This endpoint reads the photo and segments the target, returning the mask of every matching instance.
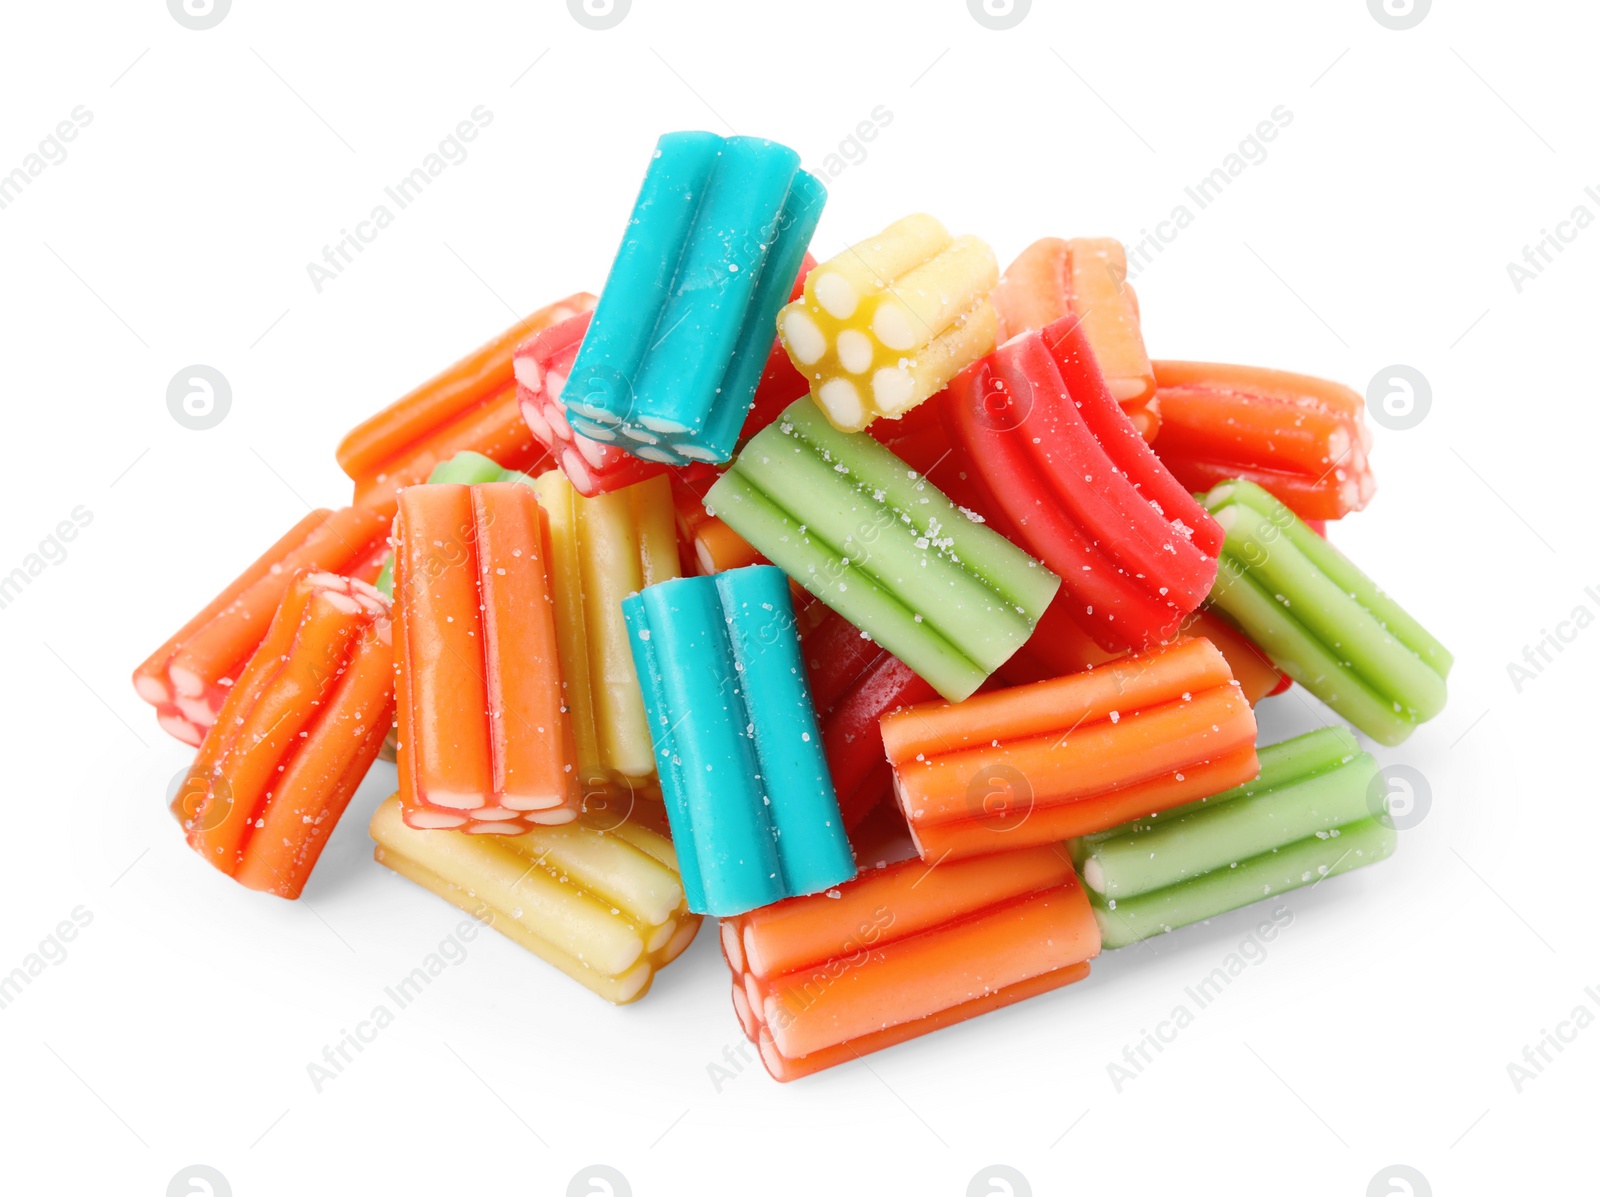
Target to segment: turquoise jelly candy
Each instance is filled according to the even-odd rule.
[[[775,338],[776,314],[789,296],[827,196],[823,185],[800,168],[798,155],[787,147],[761,139],[685,131],[661,137],[591,322],[561,395],[570,425],[583,436],[622,447],[645,460],[678,464],[727,461],[732,453]]]
[[[729,917],[790,897],[817,892],[852,878],[856,871],[827,766],[797,636],[787,577],[774,566],[756,566],[708,576],[662,582],[622,601],[649,720],[665,802],[690,910]]]

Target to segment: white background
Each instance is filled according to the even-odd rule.
[[[1562,1191],[1593,1136],[1600,1029],[1588,1028],[1518,1094],[1506,1067],[1600,985],[1594,925],[1594,673],[1600,633],[1586,630],[1519,693],[1506,666],[1580,604],[1600,614],[1593,497],[1597,226],[1517,293],[1505,266],[1600,185],[1592,77],[1596,19],[1588,4],[1443,3],[1409,32],[1383,28],[1362,2],[1044,3],[1009,33],[982,28],[959,0],[771,5],[641,0],[614,30],[583,28],[560,2],[443,4],[239,0],[215,29],[190,32],[159,1],[7,5],[0,40],[0,173],[15,166],[79,104],[93,120],[0,216],[0,315],[6,367],[3,574],[81,504],[93,521],[0,617],[6,774],[0,973],[15,967],[81,905],[93,921],[0,1017],[5,1190],[159,1195],[186,1164],[217,1167],[236,1193],[559,1193],[589,1163],[620,1168],[635,1192],[962,1193],[983,1166],[1019,1168],[1035,1193],[1160,1191],[1361,1194],[1385,1165],[1407,1163],[1442,1193]],[[1422,770],[1433,805],[1390,862],[1289,898],[1293,925],[1120,1094],[1106,1069],[1249,933],[1262,912],[1243,912],[1098,961],[1090,981],[798,1084],[778,1086],[754,1065],[718,1090],[707,1068],[741,1040],[711,927],[638,1007],[616,1010],[489,934],[318,1095],[305,1068],[461,921],[456,911],[372,863],[365,819],[393,782],[387,765],[367,780],[299,904],[241,890],[194,859],[164,808],[164,790],[189,753],[161,733],[127,681],[135,664],[308,508],[346,499],[332,449],[345,430],[525,311],[602,280],[656,135],[685,127],[763,134],[797,147],[813,171],[880,104],[893,120],[837,179],[816,242],[821,258],[915,209],[990,239],[1003,263],[1042,234],[1142,236],[1280,104],[1294,115],[1275,142],[1137,278],[1152,354],[1272,364],[1366,385],[1386,365],[1413,365],[1432,383],[1432,412],[1412,431],[1377,430],[1378,498],[1332,537],[1458,653],[1447,711],[1381,760]],[[494,119],[455,164],[319,295],[305,269],[480,104]],[[211,364],[232,383],[232,411],[210,432],[180,428],[164,403],[168,380],[190,363]],[[1326,716],[1301,695],[1263,706],[1265,739],[1306,731]]]

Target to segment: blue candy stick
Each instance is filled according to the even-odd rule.
[[[773,341],[777,311],[787,299],[827,196],[820,182],[801,170],[796,152],[767,140],[692,132],[661,137],[597,307],[562,394],[570,424],[583,435],[620,446],[646,460],[680,464],[729,460]]]
[[[691,911],[729,917],[795,895],[817,892],[855,876],[855,866],[841,820],[802,663],[787,578],[774,566],[757,566],[716,575],[660,583],[622,601],[648,713],[666,806]]]

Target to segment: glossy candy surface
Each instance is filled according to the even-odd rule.
[[[405,823],[398,794],[381,804],[370,825],[376,861],[473,915],[611,1003],[625,1004],[645,996],[657,971],[681,954],[693,939],[702,919],[686,909],[671,842],[636,822],[589,818],[558,827],[538,827],[513,837],[472,836],[450,831],[416,830]]]
[[[976,696],[960,703],[927,703],[886,715],[881,720],[885,749],[894,769],[896,794],[922,858],[931,861],[1010,850],[1099,831],[1140,813],[1160,810],[1227,789],[1256,775],[1255,718],[1220,652],[1207,641],[1193,638],[1076,674]]]
[[[1366,506],[1377,488],[1368,460],[1372,438],[1363,418],[1363,398],[1350,388],[1310,376],[1254,367],[1179,361],[1157,361],[1155,369],[1163,426],[1152,447],[1167,467],[1188,490],[1204,491],[1228,479],[1242,478],[1260,485],[1306,520],[1334,520]]]
[[[424,829],[455,828],[481,834],[519,834],[531,825],[568,823],[579,813],[580,777],[559,662],[547,522],[531,488],[516,482],[468,485],[446,483],[410,487],[401,492],[395,535],[396,676],[399,710],[398,755],[401,806],[408,825]]]
[[[1171,638],[1185,616],[1203,601],[1215,576],[1221,530],[1151,452],[1107,389],[1083,330],[1071,316],[1043,330],[1021,334],[957,378],[943,399],[946,421],[983,510],[1006,533],[1060,575],[1073,621],[1109,652],[1142,647]]]
[[[866,434],[838,432],[808,400],[801,400],[750,442],[705,497],[707,507],[792,578],[899,658],[946,697],[967,697],[1026,641],[1061,580],[1020,549],[959,511],[932,485]]]
[[[267,632],[268,626],[298,572],[305,570],[326,572],[370,583],[378,576],[386,551],[387,521],[365,508],[351,507],[332,512],[322,508],[308,514],[136,669],[132,680],[138,695],[156,708],[159,726],[179,740],[197,747],[215,722],[229,692]]]
[[[688,132],[661,137],[598,304],[561,393],[570,428],[592,440],[624,447],[636,457],[661,464],[722,463],[731,457],[771,351],[775,315],[791,291],[827,195],[821,183],[799,168],[799,155],[786,147],[763,139]]]
[[[1383,803],[1388,795],[1375,761],[1346,729],[1329,727],[1259,750],[1260,776],[1234,789],[1069,842],[1069,848],[1092,899],[1106,948],[1120,947],[1385,858],[1395,850],[1396,834]]]
[[[807,278],[802,297],[786,306],[778,318],[778,333],[796,368],[810,381],[812,396],[831,422],[842,430],[859,431],[881,416],[898,417],[941,389],[959,370],[995,347],[996,315],[990,296],[998,277],[993,251],[975,236],[952,237],[934,217],[919,213],[896,222],[875,237],[851,247],[815,268]]]
[[[722,923],[722,946],[733,976],[733,1002],[745,1034],[758,1045],[764,1065],[777,1080],[793,1080],[1082,979],[1100,948],[1099,933],[1087,900],[1060,844],[929,867],[915,858],[872,870],[826,894],[793,899]]]
[[[789,586],[782,572],[771,566],[756,566],[701,578],[682,579],[651,586],[622,602],[654,742],[657,765],[691,910],[718,915],[738,914],[793,895],[815,892],[854,876],[855,868],[834,792],[799,648]]]
[[[297,898],[348,802],[377,755],[394,718],[390,604],[368,584],[323,573],[295,574],[260,646],[229,693],[173,805],[192,848],[210,864],[244,886],[288,898]]]
[[[1339,551],[1305,525],[1288,507],[1251,482],[1233,481],[1216,486],[1204,502],[1226,533],[1220,570],[1209,605],[1239,627],[1281,671],[1381,744],[1397,745],[1444,707],[1453,655]]]

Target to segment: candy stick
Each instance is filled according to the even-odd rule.
[[[1354,390],[1320,378],[1262,368],[1181,361],[1155,362],[1163,427],[1152,448],[1185,488],[1201,492],[1232,478],[1256,482],[1306,520],[1336,519],[1367,504],[1376,488],[1367,457],[1372,439],[1363,419],[1363,400]]]
[[[594,296],[580,292],[532,314],[352,430],[338,446],[338,463],[355,482],[355,502],[392,519],[399,489],[424,481],[435,466],[463,449],[483,453],[508,469],[533,469],[544,457],[544,450],[535,440],[518,410],[512,360],[515,347],[539,331],[594,307]]]
[[[418,828],[455,828],[478,833],[521,834],[529,825],[571,822],[579,810],[579,788],[572,728],[563,700],[554,609],[547,572],[549,555],[546,520],[530,487],[504,482],[470,486],[451,484],[413,486],[401,492],[396,530],[396,647],[400,796],[407,823]]]
[[[1127,258],[1121,243],[1111,238],[1043,239],[1030,245],[1003,273],[993,299],[999,316],[999,342],[1004,342],[1025,331],[1044,328],[1067,316],[1079,321],[1111,393],[1146,441],[1154,438],[1161,419],[1152,401],[1158,383],[1142,339],[1137,298],[1127,280]]]
[[[370,826],[376,861],[477,917],[611,1003],[634,1002],[647,992],[657,971],[681,954],[692,940],[702,919],[687,910],[670,841],[630,821],[610,828],[586,819],[560,827],[539,827],[510,838],[463,835],[453,831],[421,831],[406,825],[398,793],[379,806]]]
[[[733,1002],[746,1035],[758,1044],[765,1067],[780,1082],[795,1079],[1083,978],[1101,947],[1090,906],[1060,846],[1052,845],[930,867],[915,859],[875,869],[825,895],[796,898],[723,923],[722,945],[734,977]]]
[[[332,573],[369,582],[377,575],[386,549],[387,521],[368,510],[352,507],[334,511],[319,509],[308,514],[136,669],[132,679],[139,696],[156,707],[160,727],[181,741],[198,746],[211,726],[241,670],[259,646],[274,615],[298,572],[308,570]]]
[[[1000,519],[1000,528],[1060,575],[1079,626],[1109,652],[1170,639],[1184,616],[1202,602],[1215,576],[1221,531],[1148,449],[1106,388],[1082,328],[1070,317],[1044,330],[1020,335],[954,380],[943,409],[984,497],[981,510]]]
[[[527,424],[580,494],[590,497],[669,472],[677,480],[713,479],[712,466],[702,463],[676,467],[661,461],[646,461],[617,444],[587,437],[572,429],[561,395],[593,316],[584,312],[535,336],[517,348],[514,361],[519,403]],[[783,408],[807,392],[807,383],[792,365],[779,343],[774,338],[749,411],[739,435],[746,439],[772,421]],[[801,268],[803,273],[816,264],[807,254]],[[801,282],[797,279],[790,298],[799,297]]]
[[[770,141],[697,132],[666,134],[660,140],[596,310],[561,395],[571,429],[595,441],[619,444],[646,461],[681,464],[728,461],[770,355],[775,315],[792,287],[827,195],[821,183],[800,169],[796,152]]]
[[[785,306],[778,319],[778,334],[796,367],[810,380],[812,397],[838,429],[857,432],[881,416],[898,417],[941,389],[961,369],[995,347],[996,315],[990,296],[999,274],[993,253],[983,241],[969,236],[953,238],[932,215],[910,215],[817,267],[807,278],[802,298]]]
[[[1395,850],[1396,834],[1382,805],[1384,795],[1376,762],[1344,728],[1326,728],[1259,750],[1261,776],[1232,790],[1071,841],[1069,848],[1094,904],[1106,947],[1117,948],[1388,857]]]
[[[202,744],[186,784],[173,804],[190,844],[209,864],[251,889],[297,899],[328,838],[376,755],[393,719],[394,703],[388,603],[367,584],[321,572],[296,574],[260,646],[224,702],[219,718]]]
[[[520,482],[533,488],[547,515],[551,541],[551,572],[561,673],[574,734],[577,768],[587,801],[598,799],[603,788],[620,786],[630,791],[653,782],[655,771],[651,745],[620,607],[621,598],[649,584],[680,576],[666,479],[658,477],[590,499],[579,494],[559,469],[548,471],[536,478],[502,468],[482,455],[464,452],[434,468],[428,483],[482,484],[492,482]]]
[[[1226,532],[1221,568],[1210,605],[1238,626],[1282,671],[1379,743],[1398,744],[1443,708],[1452,656],[1440,643],[1337,550],[1298,519],[1289,508],[1253,483],[1235,480],[1212,489],[1204,502]]]
[[[898,799],[922,858],[933,861],[1049,843],[1113,826],[1138,813],[1156,811],[1227,789],[1256,775],[1255,719],[1220,652],[1206,640],[1185,640],[1077,674],[982,695],[957,703],[926,703],[886,715],[880,721]]]
[[[656,760],[691,910],[718,915],[737,914],[791,895],[815,892],[854,876],[855,868],[838,809],[799,652],[789,588],[781,570],[760,565],[704,578],[682,579],[654,585],[622,601],[655,747]]]
[[[579,770],[587,791],[599,784],[620,782],[630,788],[653,780],[656,770],[650,734],[622,611],[622,599],[644,588],[679,576],[670,491],[666,478],[657,477],[589,499],[579,494],[561,471],[552,470],[535,479],[532,485],[548,517],[557,639]]]
[[[799,583],[904,662],[948,698],[967,697],[1026,640],[1060,582],[1056,576],[993,531],[972,522],[931,485],[868,436],[837,432],[809,401],[801,401],[751,441],[706,496],[707,507]]]

